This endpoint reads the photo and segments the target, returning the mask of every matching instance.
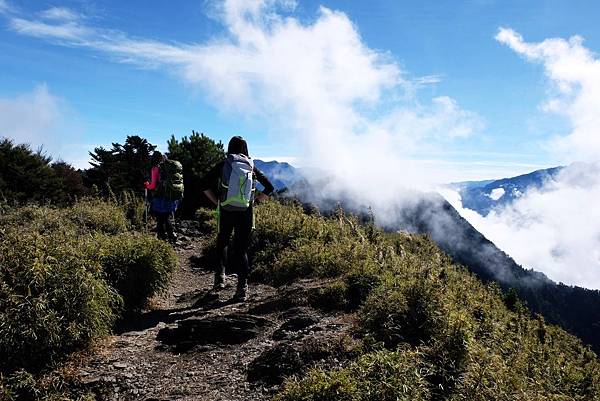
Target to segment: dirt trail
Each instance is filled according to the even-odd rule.
[[[235,280],[231,280],[226,289],[218,293],[211,291],[213,276],[204,266],[195,266],[194,261],[202,253],[203,239],[195,238],[186,246],[178,248],[181,263],[166,294],[152,301],[153,309],[127,321],[119,329],[119,334],[111,337],[77,368],[85,388],[93,391],[101,400],[228,400],[270,400],[287,370],[289,375],[301,370],[306,365],[303,351],[296,345],[305,343],[308,337],[328,338],[332,336],[339,337],[341,324],[338,317],[322,315],[309,308],[295,306],[290,300],[296,296],[297,304],[302,304],[303,292],[293,288],[280,289],[258,284],[251,285],[248,303],[234,303],[230,301],[235,289]],[[268,360],[253,371],[253,382],[248,381],[248,368],[259,355],[270,353]],[[331,359],[335,365],[337,359],[329,351],[315,359]],[[266,369],[265,381],[260,381],[262,369]]]

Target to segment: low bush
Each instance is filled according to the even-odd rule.
[[[277,202],[269,202],[256,208],[257,220],[256,234],[250,250],[255,270],[254,277],[275,285],[283,285],[301,278],[335,278],[356,271],[375,271],[379,269],[377,256],[373,253],[375,249],[367,239],[365,233],[356,220],[342,215],[337,216],[337,219],[325,219],[316,214],[306,216],[299,205],[283,205]]]
[[[252,247],[252,258],[255,268],[254,279],[279,285],[303,279],[329,278],[328,284],[314,287],[307,300],[313,306],[330,310],[357,311],[357,330],[363,337],[363,356],[343,369],[331,371],[314,370],[303,380],[289,382],[275,399],[282,401],[303,400],[439,400],[496,400],[519,399],[600,400],[600,364],[596,356],[577,339],[559,328],[545,324],[542,319],[534,319],[521,303],[511,299],[511,294],[504,296],[497,286],[484,284],[463,268],[456,265],[427,237],[405,233],[386,233],[379,231],[371,224],[362,227],[357,220],[338,211],[326,218],[317,213],[305,214],[299,205],[270,202],[257,207],[257,227]]]
[[[121,209],[127,221],[129,229],[143,231],[147,229],[147,222],[150,217],[148,214],[146,202],[143,197],[137,195],[132,191],[123,191],[119,197],[117,203]]]
[[[381,278],[378,274],[366,271],[357,271],[348,274],[345,278],[346,290],[345,296],[348,302],[348,306],[351,310],[355,310],[363,304],[371,293],[381,284]]]
[[[128,227],[128,222],[123,210],[118,204],[90,198],[78,202],[70,208],[65,210],[66,218],[75,223],[79,227],[91,231],[95,231],[110,234],[117,234],[127,231]]]
[[[127,231],[137,225],[127,219],[124,204],[87,199],[66,208],[33,205],[8,209],[0,217],[0,400],[90,400],[86,392],[70,391],[77,388],[55,374],[59,362],[72,352],[79,350],[108,335],[117,317],[124,309],[128,311],[142,307],[150,297],[165,289],[177,264],[175,252],[169,245],[152,237]],[[133,198],[128,204],[135,206],[138,202]]]
[[[446,323],[444,306],[436,293],[438,288],[430,282],[418,280],[410,281],[398,280],[392,277],[389,282],[374,291],[369,297],[360,312],[360,322],[363,328],[377,341],[383,342],[385,346],[392,349],[402,343],[408,343],[414,345],[429,344]]]
[[[215,217],[215,210],[206,208],[201,208],[196,211],[195,215],[195,219],[199,222],[199,229],[202,234],[207,235],[212,235],[216,233],[217,229],[217,221]]]
[[[7,376],[0,375],[0,400],[5,401],[37,400],[46,401],[96,401],[97,399],[89,390],[85,390],[77,376],[72,371],[65,369],[58,369],[52,372],[46,373],[40,376],[34,375],[25,370],[19,370]]]
[[[338,280],[320,287],[318,287],[311,291],[309,295],[309,301],[310,305],[316,308],[327,311],[344,310],[348,308],[347,293],[347,287],[344,282]]]
[[[381,351],[368,354],[361,357],[346,368],[327,372],[319,370],[313,370],[306,379],[299,382],[290,382],[282,393],[275,397],[275,401],[383,401],[415,401],[430,400],[429,384],[427,379],[432,367],[425,363],[419,352],[407,349],[399,352]]]
[[[178,260],[175,252],[169,244],[150,236],[133,233],[124,233],[112,236],[96,236],[90,253],[101,264],[103,273],[106,280],[123,297],[123,305],[126,311],[132,311],[142,308],[150,298],[166,289],[175,270],[178,265]]]
[[[76,226],[73,222],[66,218],[64,210],[47,206],[43,207],[35,205],[28,205],[26,206],[12,209],[6,213],[0,215],[0,227],[5,228],[17,228],[24,231],[44,233],[56,233],[67,234],[76,232]]]
[[[67,353],[84,346],[108,334],[114,320],[113,309],[117,306],[119,298],[99,275],[100,265],[92,260],[68,238],[59,235],[51,236],[21,230],[5,229],[0,232],[0,356],[0,371],[7,372],[20,368],[36,371],[53,361],[61,358]]]

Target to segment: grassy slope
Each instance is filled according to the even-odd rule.
[[[364,343],[363,355],[343,369],[329,372],[314,370],[301,382],[289,382],[276,399],[281,400],[411,400],[452,399],[487,400],[520,399],[594,400],[600,398],[600,365],[595,354],[574,337],[556,326],[546,324],[541,317],[534,318],[517,300],[506,296],[494,285],[485,285],[464,269],[456,265],[427,237],[404,234],[384,234],[372,226],[362,226],[354,219],[341,213],[327,219],[315,214],[307,215],[300,207],[272,202],[257,208],[257,235],[252,247],[255,279],[278,285],[290,283],[302,278],[334,278],[322,291],[330,308],[357,310],[357,333]]]
[[[147,300],[155,294],[165,290],[178,263],[174,249],[151,236],[135,232],[137,219],[130,212],[134,205],[126,205],[90,199],[81,201],[68,208],[57,208],[31,205],[16,209],[9,209],[0,213],[0,356],[0,400],[57,399],[63,400],[78,399],[79,394],[72,394],[66,389],[59,371],[50,372],[72,352],[84,349],[109,334],[113,323],[120,315],[143,307]]]

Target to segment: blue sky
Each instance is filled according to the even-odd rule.
[[[342,136],[333,135],[329,141],[319,142],[330,129],[344,128],[353,131],[353,140],[376,153],[381,131],[397,129],[399,123],[381,123],[396,115],[416,114],[410,121],[418,128],[431,122],[433,131],[413,135],[411,131],[380,143],[399,147],[405,158],[448,167],[453,172],[440,179],[494,178],[573,161],[580,155],[549,150],[548,142],[555,136],[569,136],[574,122],[567,115],[540,110],[555,90],[544,59],[531,62],[517,47],[495,39],[502,26],[520,34],[527,43],[540,43],[549,38],[584,37],[583,46],[593,54],[600,46],[600,3],[592,1],[510,1],[476,0],[459,2],[374,0],[369,2],[331,1],[257,1],[240,2],[176,1],[34,1],[0,0],[0,119],[1,134],[36,146],[43,142],[50,153],[85,167],[86,152],[95,146],[124,141],[126,134],[140,134],[163,148],[171,134],[181,138],[193,129],[225,142],[234,133],[248,137],[253,155],[265,158],[294,159],[301,164],[317,162]],[[287,68],[285,57],[305,61],[302,52],[267,50],[249,73],[233,65],[247,59],[258,42],[245,45],[243,36],[259,30],[273,43],[297,36],[297,30],[286,25],[292,18],[301,33],[322,22],[324,32],[346,32],[352,39],[348,48],[360,52],[344,74],[345,83],[357,80],[356,94],[337,82],[329,92],[313,93],[308,85],[306,99],[296,99],[303,94],[291,83],[296,75],[283,76],[276,66]],[[314,137],[319,109],[305,111],[306,106],[323,102],[325,117],[350,108],[356,122],[349,126],[324,120],[325,130]],[[347,45],[342,33],[335,39],[322,38],[328,50]],[[225,56],[233,43],[245,50],[228,61]],[[264,83],[272,75],[277,75],[281,86]],[[274,94],[290,90],[294,95],[281,97]],[[318,32],[311,32],[311,40],[319,40]],[[442,138],[441,131],[458,132]],[[364,69],[350,69],[364,61]],[[320,155],[313,159],[305,157],[307,153]],[[336,13],[328,16],[321,6]],[[273,33],[288,29],[288,35]],[[330,102],[341,102],[329,110]],[[268,55],[278,59],[270,64]],[[308,113],[306,127],[302,115]]]

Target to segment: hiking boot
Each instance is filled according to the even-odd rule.
[[[213,289],[217,290],[221,290],[225,288],[226,287],[225,282],[226,277],[225,274],[220,273],[216,273],[214,278],[214,282]]]
[[[248,287],[247,286],[236,289],[236,292],[233,297],[233,301],[238,302],[246,302],[247,300],[247,292]]]

